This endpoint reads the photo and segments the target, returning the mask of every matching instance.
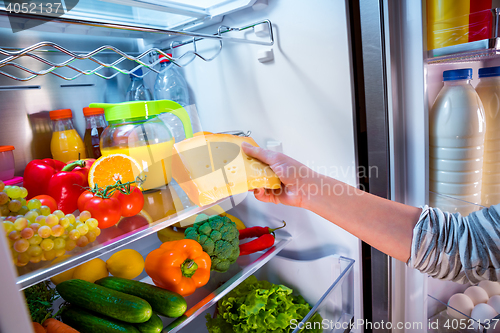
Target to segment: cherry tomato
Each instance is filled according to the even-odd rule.
[[[52,212],[56,210],[57,210],[57,203],[55,199],[48,195],[39,195],[34,197],[30,200],[37,199],[41,202],[41,204],[49,207],[51,211]]]
[[[128,217],[133,216],[139,213],[143,209],[144,203],[144,197],[141,190],[136,187],[132,187],[129,195],[124,194],[118,191],[116,191],[113,195],[114,198],[118,199],[121,205],[121,211],[123,217]]]
[[[77,206],[79,211],[81,212],[85,210],[85,206],[88,201],[94,197],[94,194],[91,192],[87,190],[80,195],[77,201]]]
[[[99,228],[104,229],[113,226],[120,220],[121,216],[121,205],[119,201],[113,197],[106,199],[95,196],[92,199],[88,200],[83,209],[90,212],[93,218],[97,219]]]

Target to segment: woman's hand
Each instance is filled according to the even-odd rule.
[[[303,207],[304,202],[307,194],[305,184],[307,178],[312,176],[313,171],[303,164],[281,153],[276,152],[253,146],[243,142],[242,147],[244,152],[248,155],[268,164],[281,180],[282,184],[281,188],[276,190],[266,189],[255,189],[254,194],[257,199],[264,202],[269,202],[277,204],[281,203],[286,205],[298,207]]]
[[[409,259],[414,226],[419,219],[422,209],[405,205],[378,197],[358,189],[340,181],[315,172],[299,162],[283,154],[252,146],[244,143],[242,147],[246,154],[268,164],[281,180],[282,188],[277,190],[259,189],[254,190],[256,198],[264,202],[280,203],[307,209],[325,218],[383,252],[404,262]]]

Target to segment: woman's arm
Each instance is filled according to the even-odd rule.
[[[484,279],[500,281],[500,204],[474,212],[465,217],[457,213],[453,214],[426,206],[422,209],[401,204],[366,193],[339,181],[316,173],[304,165],[285,155],[248,145],[243,146],[245,153],[270,165],[282,182],[285,190],[255,190],[255,197],[261,201],[279,203],[306,208],[334,223],[381,251],[435,278],[463,283],[470,282],[475,284]]]
[[[337,180],[317,173],[295,160],[283,154],[244,144],[243,149],[245,153],[258,159],[270,165],[283,183],[283,189],[274,191],[259,189],[254,192],[257,199],[266,202],[280,203],[293,206],[306,208],[332,222],[379,250],[406,263],[410,256],[414,228],[421,215],[422,209],[405,205],[378,197],[357,189]]]

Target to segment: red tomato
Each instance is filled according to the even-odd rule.
[[[136,187],[132,187],[129,195],[124,194],[118,191],[116,191],[113,195],[114,198],[118,199],[121,205],[121,211],[123,217],[128,217],[133,216],[139,213],[142,209],[144,205],[144,197],[141,190]]]
[[[34,197],[30,200],[35,199],[36,199],[40,200],[41,204],[49,207],[51,211],[52,212],[56,210],[57,210],[57,203],[55,199],[48,195],[39,195]]]
[[[121,207],[120,203],[117,199],[113,198],[104,199],[96,196],[91,199],[84,205],[84,209],[90,212],[92,217],[97,219],[99,228],[104,229],[113,226],[120,220],[121,216]]]
[[[81,212],[85,210],[85,206],[88,201],[94,197],[94,194],[91,192],[87,190],[86,191],[82,193],[79,197],[77,201],[77,206],[79,211]]]

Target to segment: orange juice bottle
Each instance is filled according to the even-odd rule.
[[[60,110],[50,111],[50,117],[53,122],[53,132],[51,142],[51,152],[54,159],[67,163],[68,161],[86,158],[86,152],[85,147],[81,138],[75,129],[72,120],[72,111],[69,109],[62,109]]]

